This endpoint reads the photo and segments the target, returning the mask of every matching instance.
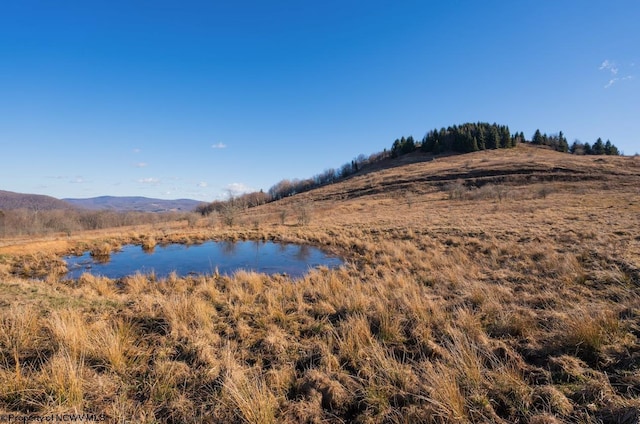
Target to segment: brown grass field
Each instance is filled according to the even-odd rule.
[[[527,146],[512,149],[433,158],[415,153],[379,169],[366,169],[344,181],[238,213],[232,228],[204,217],[193,226],[183,221],[152,226],[26,239],[0,239],[0,414],[43,416],[54,413],[103,413],[109,422],[170,423],[451,423],[638,423],[640,413],[640,157],[575,156]],[[299,280],[240,271],[231,277],[218,275],[181,278],[134,275],[117,281],[86,274],[76,282],[59,278],[66,269],[61,254],[84,250],[109,251],[128,243],[198,242],[211,239],[255,239],[310,243],[343,255],[348,263],[340,269],[318,269]]]

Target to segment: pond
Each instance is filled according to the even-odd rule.
[[[153,273],[160,279],[174,272],[179,276],[210,274],[217,272],[229,275],[238,270],[244,270],[270,274],[286,274],[295,278],[300,277],[311,269],[319,266],[336,267],[343,263],[341,259],[312,246],[254,241],[222,241],[216,242],[212,241],[196,245],[172,244],[162,246],[158,245],[152,251],[146,251],[137,245],[128,245],[106,258],[93,258],[88,251],[80,256],[68,256],[64,258],[69,271],[66,277],[70,279],[78,279],[84,272],[115,279],[138,273],[146,274]]]

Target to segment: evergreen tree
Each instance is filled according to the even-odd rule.
[[[438,132],[436,128],[426,134],[423,139],[422,142],[421,150],[425,151],[426,152],[433,152],[434,144],[437,139]]]
[[[477,132],[477,137],[476,135],[478,148],[480,150],[485,150],[486,148],[486,132],[484,127],[483,126],[479,126],[476,132]]]
[[[605,154],[608,155],[620,155],[620,153],[617,147],[610,142],[610,140],[606,140],[608,141],[605,144]]]
[[[605,153],[605,146],[601,138],[598,138],[597,140],[592,147],[592,154],[597,155],[604,155]]]
[[[503,148],[507,148],[515,146],[512,142],[512,138],[511,138],[509,129],[505,126],[502,126],[500,130],[500,147]]]
[[[539,129],[537,129],[534,134],[531,141],[534,144],[539,145],[543,144],[543,138],[542,134]]]
[[[488,130],[486,142],[486,149],[495,149],[499,147],[500,145],[500,139],[498,131],[496,127],[494,126],[490,126]]]
[[[391,153],[392,157],[397,157],[397,156],[409,153],[416,149],[415,142],[412,136],[405,138],[404,135],[401,139],[397,139],[393,142]]]
[[[587,155],[591,155],[593,154],[591,146],[587,141],[584,145],[584,154]]]
[[[479,150],[478,146],[477,139],[474,135],[472,138],[471,136],[470,146],[470,150],[468,151],[474,152],[472,151],[477,151]]]
[[[409,136],[406,141],[405,144],[402,149],[402,153],[404,154],[412,152],[416,149],[414,138],[411,136]]]
[[[561,152],[568,152],[569,150],[569,146],[567,140],[564,136],[564,135],[562,131],[560,131],[558,137],[558,145],[556,149],[557,150]]]
[[[439,138],[436,138],[434,142],[433,148],[432,152],[435,154],[438,154],[442,152],[443,150],[443,148]]]
[[[400,139],[395,139],[392,145],[391,152],[391,157],[394,158],[398,156],[400,151],[401,141]]]
[[[549,137],[545,132],[542,136],[542,140],[540,144],[545,145],[550,145],[550,139]]]

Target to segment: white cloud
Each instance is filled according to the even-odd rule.
[[[610,87],[616,83],[620,81],[624,81],[633,79],[635,77],[632,75],[627,75],[627,76],[620,78],[614,78],[609,81],[604,87],[605,89]]]
[[[226,186],[226,190],[229,194],[234,196],[255,191],[253,188],[249,187],[242,183],[231,183]]]
[[[619,70],[618,66],[613,62],[608,59],[604,60],[599,68],[601,70],[607,70],[613,75],[617,75]]]
[[[212,145],[211,148],[216,149],[223,149],[227,147],[228,146],[221,142],[219,142],[217,143]]]
[[[139,162],[135,164],[135,167],[139,168],[143,168],[148,166],[148,164],[144,162]]]
[[[618,65],[614,62],[607,59],[602,62],[598,70],[609,72],[611,76],[608,82],[604,87],[606,89],[610,88],[610,87],[619,82],[632,79],[635,77],[632,75],[627,75],[623,77],[618,76],[620,69]],[[632,62],[629,67],[633,68],[636,65]]]
[[[143,178],[138,180],[139,183],[146,184],[157,184],[161,181],[159,179],[150,177],[148,178]]]
[[[200,182],[196,185],[199,187],[204,188],[208,187],[208,183],[206,182]]]
[[[83,178],[84,177],[78,176],[69,181],[71,182],[69,183],[74,183],[81,184],[86,182],[87,181]]]
[[[141,151],[142,150],[138,148],[134,148],[132,151],[134,152],[132,153],[140,153]]]

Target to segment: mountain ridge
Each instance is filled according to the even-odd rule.
[[[73,205],[64,201],[51,196],[36,194],[21,193],[4,190],[0,190],[0,210],[28,209],[35,210],[57,210],[74,209]]]
[[[197,200],[184,198],[168,200],[138,196],[101,196],[89,198],[66,198],[60,199],[50,196],[38,194],[22,193],[5,190],[0,190],[0,210],[28,209],[33,210],[69,210],[73,209],[96,210],[106,210],[120,212],[136,211],[141,212],[191,212],[202,202]]]
[[[62,200],[80,208],[92,210],[107,210],[127,212],[128,211],[151,212],[168,212],[175,211],[186,212],[194,210],[201,202],[196,200],[183,198],[170,200],[164,199],[151,198],[140,196],[109,196],[107,195],[90,198],[64,198]]]

